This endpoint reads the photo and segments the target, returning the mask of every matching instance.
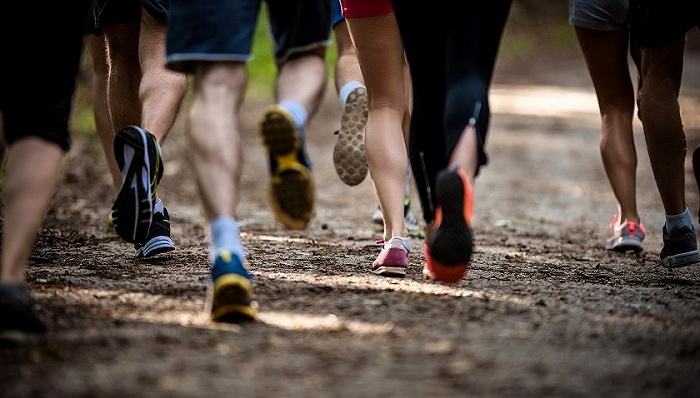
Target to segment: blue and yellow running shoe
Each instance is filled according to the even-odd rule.
[[[242,259],[228,251],[222,250],[216,255],[212,269],[212,276],[213,284],[209,292],[207,303],[212,322],[238,323],[256,319],[256,313],[253,307],[251,275],[244,265]]]
[[[280,106],[272,105],[266,109],[259,121],[260,134],[269,154],[272,175],[268,195],[270,206],[277,220],[287,228],[293,230],[305,230],[314,215],[315,195],[314,182],[310,167],[304,155],[302,142],[299,132],[291,115]]]

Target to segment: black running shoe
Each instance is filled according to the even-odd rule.
[[[665,224],[662,231],[662,237],[664,245],[660,253],[660,257],[664,266],[669,268],[673,268],[685,266],[700,262],[700,252],[698,251],[696,234],[694,230],[688,227],[684,227],[677,230],[672,230],[670,234],[668,233]]]
[[[153,217],[156,198],[156,188],[163,175],[163,164],[157,139],[152,134],[137,126],[128,126],[123,129],[115,136],[114,145],[115,158],[122,173],[122,186],[112,206],[112,218],[115,231],[124,240],[131,243],[144,242],[148,236]]]
[[[435,211],[434,230],[426,240],[424,255],[426,261],[423,272],[426,277],[446,283],[457,283],[468,271],[473,250],[473,236],[471,226],[473,207],[473,195],[470,183],[464,171],[456,168],[450,170],[441,170],[436,177],[436,193],[438,204]]]
[[[24,285],[0,284],[0,345],[18,345],[32,342],[40,338],[44,335],[47,329],[44,323],[33,310],[33,302],[30,295],[28,287]]]
[[[175,246],[170,237],[170,218],[167,209],[163,207],[163,212],[154,212],[153,219],[146,241],[142,244],[134,244],[135,248],[135,257],[140,258],[150,257],[174,250]]]

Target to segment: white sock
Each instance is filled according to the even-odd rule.
[[[339,91],[339,98],[340,104],[342,109],[344,109],[348,97],[353,90],[359,87],[366,87],[358,81],[350,81],[341,87]]]
[[[406,238],[397,236],[393,236],[389,241],[385,243],[385,248],[389,249],[389,248],[393,247],[395,241],[398,239],[402,247],[408,252],[410,252],[410,238]]]
[[[293,100],[287,99],[280,101],[278,105],[288,111],[291,115],[294,120],[296,125],[300,131],[303,131],[308,117],[308,113],[304,106],[300,103]]]
[[[240,230],[239,225],[235,219],[229,216],[220,216],[213,220],[210,225],[211,241],[211,248],[210,259],[213,263],[214,258],[219,251],[226,250],[238,256],[243,260],[245,260],[245,251],[240,240]]]
[[[687,207],[683,213],[676,215],[665,215],[666,223],[666,229],[669,234],[673,230],[677,230],[686,227],[691,228],[689,229],[694,230],[692,217]]]

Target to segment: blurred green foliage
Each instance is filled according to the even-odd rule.
[[[271,37],[269,33],[269,25],[264,6],[264,4],[260,13],[254,40],[253,55],[247,66],[249,75],[249,86],[246,94],[248,97],[263,98],[272,98],[274,86],[274,80],[277,72],[273,55],[273,45]],[[331,39],[331,44],[328,49],[326,55],[326,63],[328,70],[329,83],[331,81],[333,68],[336,58],[335,42]]]

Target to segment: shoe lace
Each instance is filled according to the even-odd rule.
[[[619,214],[615,214],[610,224],[610,228],[612,228],[615,230],[620,230],[626,226],[628,227],[630,236],[631,234],[632,236],[637,228],[644,234],[646,234],[645,228],[642,223],[637,223],[633,221],[628,221],[624,223],[619,223],[620,219]]]
[[[630,234],[634,234],[635,230],[635,229],[639,229],[643,234],[646,234],[645,228],[640,222],[639,224],[634,222],[628,222],[628,223]]]

